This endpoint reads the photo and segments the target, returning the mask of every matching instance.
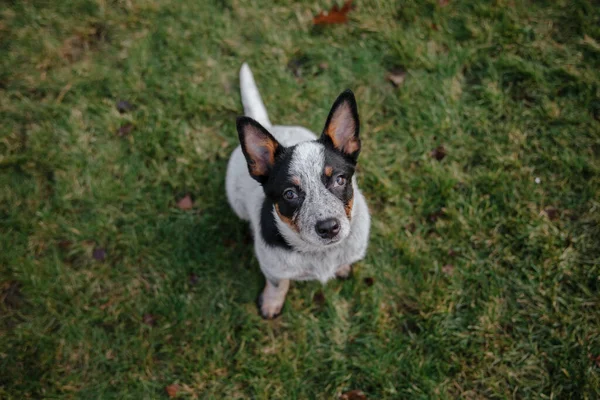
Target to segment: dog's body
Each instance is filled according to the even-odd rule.
[[[235,212],[241,219],[250,221],[255,243],[255,250],[261,269],[267,280],[267,285],[261,297],[261,314],[267,318],[275,317],[281,309],[291,280],[318,280],[324,283],[335,276],[346,277],[350,272],[350,265],[364,257],[367,247],[370,224],[369,212],[364,198],[358,188],[354,171],[360,147],[358,135],[358,116],[353,94],[347,90],[339,97],[331,112],[321,139],[305,128],[294,126],[271,126],[270,122],[248,66],[243,64],[240,74],[242,99],[247,117],[240,117],[237,123],[241,144],[232,154],[227,170],[226,189],[229,202]]]

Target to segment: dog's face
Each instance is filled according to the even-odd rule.
[[[299,249],[314,249],[338,243],[347,237],[350,232],[350,224],[352,216],[354,183],[353,176],[360,148],[358,112],[354,96],[351,91],[345,91],[338,97],[331,110],[320,139],[316,141],[304,142],[292,147],[283,147],[268,131],[255,121],[247,117],[241,117],[236,121],[243,152],[247,160],[250,175],[262,184],[268,201],[272,204],[273,210],[267,210],[275,213],[277,227],[290,246]]]

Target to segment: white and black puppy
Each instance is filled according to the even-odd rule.
[[[243,64],[240,73],[241,96],[246,116],[237,118],[237,128],[241,145],[233,151],[228,166],[226,180],[228,202],[239,217],[250,222],[254,238],[255,252],[267,284],[259,299],[261,316],[274,319],[280,312],[291,280],[318,280],[324,283],[334,277],[346,278],[351,273],[351,264],[363,258],[367,248],[370,225],[369,212],[364,198],[357,186],[355,170],[361,147],[359,135],[359,120],[355,98],[350,90],[344,91],[334,102],[320,139],[308,130],[298,126],[271,125],[248,64]]]

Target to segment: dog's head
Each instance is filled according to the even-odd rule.
[[[315,141],[304,142],[291,147],[284,147],[259,123],[248,117],[240,117],[237,121],[237,127],[242,149],[247,161],[250,175],[262,185],[268,200],[273,204],[273,210],[279,231],[291,247],[299,249],[313,249],[341,242],[349,235],[353,206],[355,180],[353,177],[361,145],[359,134],[359,122],[356,102],[352,92],[348,89],[338,97],[329,114],[321,137]]]

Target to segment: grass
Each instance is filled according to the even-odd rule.
[[[199,1],[156,0],[47,2],[31,1],[5,2],[0,13],[0,236],[0,397],[6,399],[41,398],[167,398],[166,385],[178,384],[177,398],[332,398],[357,388],[373,399],[420,398],[599,398],[600,389],[600,319],[600,7],[588,1],[433,1],[358,1],[347,25],[312,28],[312,16],[334,4],[331,0],[309,2],[225,0]],[[299,123],[319,132],[335,96],[348,86],[357,93],[364,145],[358,179],[371,207],[373,222],[369,253],[349,281],[294,283],[281,318],[263,322],[253,303],[264,284],[243,222],[236,219],[226,202],[223,183],[227,158],[237,144],[234,119],[241,111],[237,74],[243,60],[250,63],[274,123]],[[387,71],[401,67],[407,74],[398,88],[385,79]],[[175,203],[187,193],[195,199],[192,211],[179,210]],[[135,107],[121,114],[115,105],[123,99]],[[442,145],[447,156],[439,161],[430,152]]]

